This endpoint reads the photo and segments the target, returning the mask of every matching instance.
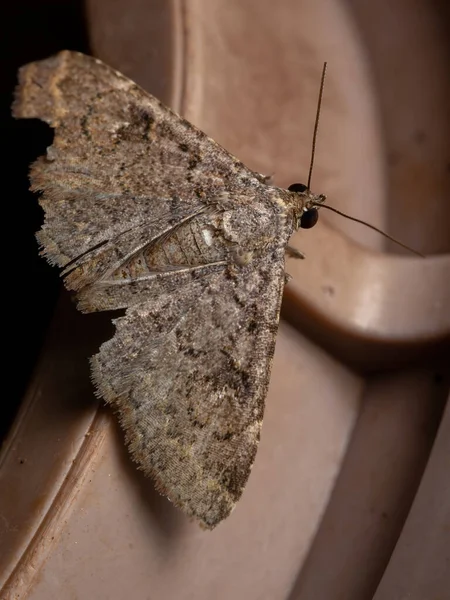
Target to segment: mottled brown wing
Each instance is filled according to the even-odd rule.
[[[221,195],[224,190],[230,193],[241,188],[243,179],[258,184],[261,176],[249,170],[215,142],[173,112],[133,82],[96,59],[72,51],[64,51],[53,57],[27,65],[20,70],[13,113],[16,118],[38,118],[47,122],[56,130],[53,144],[31,168],[32,189],[43,192],[40,202],[45,211],[45,223],[37,237],[43,248],[43,252],[51,263],[69,267],[66,284],[69,289],[78,290],[91,283],[142,245],[158,238],[169,228],[196,215],[201,208]],[[102,307],[84,305],[84,310],[95,310]]]
[[[212,528],[229,515],[241,495],[251,470],[258,444],[278,325],[281,296],[284,283],[284,250],[280,248],[236,271],[225,269],[208,275],[168,293],[162,293],[154,301],[129,308],[125,317],[116,320],[117,331],[113,338],[101,346],[100,351],[92,360],[93,378],[102,397],[116,406],[132,456],[142,470],[154,478],[159,489],[187,514],[196,518],[207,528]]]
[[[127,308],[125,316],[117,320],[117,332],[92,360],[93,375],[99,393],[117,408],[134,460],[177,505],[211,529],[227,516],[242,493],[256,453],[275,342],[284,277],[284,248],[295,222],[278,190],[262,184],[261,177],[249,170],[226,151],[129,80],[96,60],[67,50],[50,59],[28,65],[21,70],[14,110],[15,117],[41,118],[55,128],[55,142],[31,169],[32,188],[43,192],[40,202],[45,210],[45,224],[38,236],[48,260],[64,267],[66,286],[76,291],[82,311]]]

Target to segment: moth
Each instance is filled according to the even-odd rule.
[[[206,528],[213,528],[229,515],[246,485],[257,450],[276,339],[285,274],[284,259],[290,236],[299,226],[311,227],[326,196],[313,194],[307,185],[295,184],[287,190],[270,185],[268,178],[247,168],[230,153],[126,77],[92,57],[65,50],[56,56],[21,67],[13,108],[15,118],[40,118],[54,129],[54,143],[30,168],[31,189],[40,193],[40,203],[45,212],[45,222],[36,237],[48,262],[61,267],[66,287],[76,294],[78,308],[84,312],[125,309],[123,316],[114,320],[116,332],[91,359],[92,380],[99,395],[116,409],[131,454],[138,467],[154,479],[157,489],[188,515],[198,520]]]

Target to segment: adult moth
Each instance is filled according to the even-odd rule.
[[[116,408],[132,456],[140,468],[155,480],[157,488],[186,513],[211,529],[228,516],[240,497],[249,476],[258,445],[279,319],[281,299],[285,280],[284,257],[290,235],[300,226],[312,226],[325,196],[312,194],[308,186],[294,184],[288,191],[268,184],[266,177],[252,171],[208,137],[127,78],[96,59],[65,50],[56,56],[21,67],[13,110],[16,118],[39,118],[55,129],[53,145],[30,168],[31,189],[41,193],[40,203],[45,212],[45,222],[37,237],[46,260],[61,267],[66,287],[76,293],[78,308],[84,312],[125,309],[125,315],[115,320],[116,333],[91,360],[92,377],[99,395]]]

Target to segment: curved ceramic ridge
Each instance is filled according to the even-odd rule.
[[[443,590],[448,589],[449,581],[448,563],[449,559],[448,532],[450,493],[450,486],[448,480],[448,457],[450,449],[450,395],[447,400],[447,404],[435,442],[422,480],[401,535],[375,594],[372,600],[388,600],[392,598],[408,598],[408,600],[420,600],[424,598],[444,598]]]
[[[356,244],[328,226],[322,224],[309,233],[299,233],[294,236],[293,243],[306,254],[306,259],[301,261],[287,260],[287,270],[294,279],[289,285],[290,291],[299,307],[306,304],[325,322],[356,336],[383,341],[417,343],[440,340],[450,335],[450,255],[421,258],[375,253]]]

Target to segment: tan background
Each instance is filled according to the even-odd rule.
[[[425,261],[405,254],[371,232],[325,214],[316,229],[294,235],[293,243],[307,254],[307,260],[286,262],[293,279],[287,288],[260,449],[245,495],[232,516],[212,533],[201,531],[154,491],[129,460],[111,414],[93,399],[86,359],[111,332],[107,315],[80,316],[63,293],[33,378],[0,458],[0,567],[2,598],[47,598],[152,599],[166,598],[339,599],[444,599],[450,586],[450,506],[449,465],[450,413],[444,408],[449,389],[450,279],[449,149],[450,145],[449,15],[444,3],[407,0],[398,3],[325,0],[258,0],[87,1],[86,24],[91,52],[122,71],[190,119],[253,168],[274,175],[276,184],[285,185],[306,179],[321,66],[326,59],[329,63],[312,190],[328,194],[329,203],[382,227],[429,256]]]

